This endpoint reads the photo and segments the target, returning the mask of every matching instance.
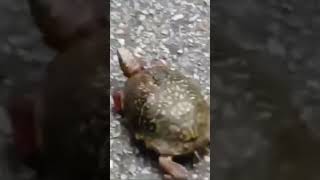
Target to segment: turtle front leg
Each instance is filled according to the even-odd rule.
[[[177,163],[173,161],[171,156],[160,156],[159,159],[159,164],[163,170],[164,170],[166,174],[164,175],[164,179],[167,180],[187,180],[188,178],[189,173],[185,167],[180,164]]]
[[[121,90],[117,90],[119,91],[115,91],[112,96],[113,98],[114,103],[114,107],[113,108],[115,112],[122,115],[123,111],[123,96],[124,98],[123,91]]]

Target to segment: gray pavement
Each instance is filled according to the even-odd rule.
[[[134,51],[135,55],[144,57],[148,60],[162,56],[167,57],[173,65],[199,81],[208,100],[209,90],[209,74],[210,70],[209,53],[209,6],[208,1],[163,1],[155,3],[155,1],[111,1],[111,56],[110,60],[111,70],[111,88],[122,85],[124,79],[119,71],[114,52],[116,48],[122,45]],[[0,73],[1,77],[0,92],[0,103],[4,105],[8,92],[14,87],[21,86],[21,91],[28,89],[28,83],[39,76],[47,62],[51,60],[54,55],[43,43],[37,29],[32,22],[26,2],[17,0],[5,0],[0,3],[2,20],[0,24],[1,28],[0,45]],[[129,136],[126,130],[120,125],[118,117],[111,114],[111,137],[110,162],[112,179],[127,179],[147,177],[149,179],[159,178],[159,169],[152,164],[151,160],[138,153],[136,147],[129,143]],[[1,158],[0,163],[0,179],[32,179],[32,173],[7,154],[12,151],[11,139],[0,135]],[[207,156],[202,162],[196,164],[192,171],[194,179],[204,179],[208,177],[210,160]],[[0,109],[0,126],[2,131],[10,135],[10,125],[3,106]]]

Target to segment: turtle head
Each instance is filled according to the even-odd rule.
[[[126,77],[131,77],[135,74],[143,70],[144,68],[143,62],[139,59],[133,56],[133,55],[128,49],[124,48],[119,48],[117,51],[118,58],[121,70]]]

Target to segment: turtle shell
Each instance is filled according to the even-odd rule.
[[[162,155],[181,155],[189,153],[208,145],[210,134],[210,122],[209,107],[207,103],[204,99],[198,86],[190,79],[179,72],[163,66],[156,66],[142,71],[134,75],[128,79],[124,87],[123,112],[134,134],[136,139],[144,141],[146,147],[151,149]]]

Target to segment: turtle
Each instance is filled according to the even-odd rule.
[[[202,93],[199,85],[193,79],[189,78],[179,71],[171,68],[169,63],[163,58],[159,60],[152,61],[151,66],[146,66],[146,62],[141,59],[134,57],[132,53],[126,48],[119,48],[117,52],[120,68],[124,75],[127,79],[122,89],[113,90],[114,112],[121,114],[127,122],[128,128],[132,134],[135,140],[143,142],[146,148],[158,153],[158,162],[160,166],[164,171],[164,179],[187,179],[189,173],[184,166],[174,161],[173,157],[207,151],[210,144],[210,108]]]

